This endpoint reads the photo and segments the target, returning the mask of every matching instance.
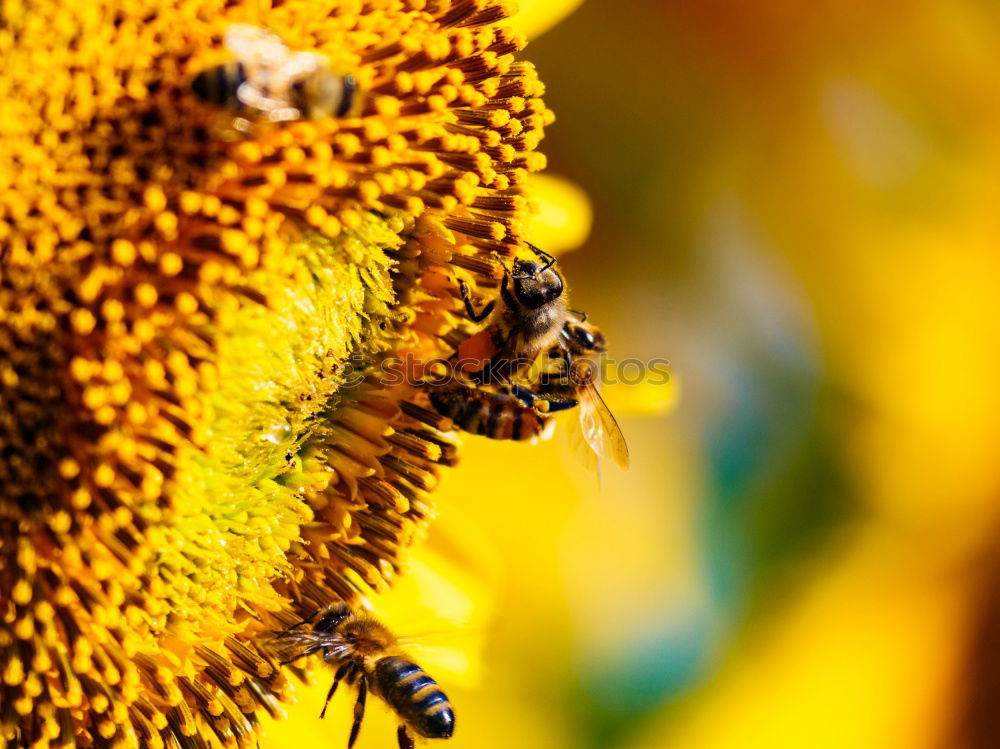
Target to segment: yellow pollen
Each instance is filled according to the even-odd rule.
[[[526,175],[545,164],[535,150],[551,117],[534,67],[514,57],[525,41],[501,24],[514,6],[495,0],[334,1],[318,16],[312,0],[260,4],[249,0],[94,0],[84,3],[35,0],[27,11],[8,1],[0,28],[5,70],[0,97],[0,176],[0,229],[0,568],[8,571],[10,611],[0,618],[0,697],[8,700],[0,735],[28,746],[255,746],[257,717],[291,694],[266,634],[328,603],[380,593],[406,568],[407,546],[425,534],[440,473],[457,460],[457,445],[420,390],[380,388],[369,375],[385,357],[413,353],[422,361],[449,355],[462,313],[455,279],[462,278],[484,299],[498,288],[494,252],[513,257],[524,235]],[[236,111],[201,99],[191,86],[197,75],[232,57],[224,42],[227,29],[239,22],[258,24],[298,51],[320,50],[358,81],[358,102],[349,116],[271,122],[248,106]],[[362,384],[347,384],[347,362],[361,362]]]
[[[80,471],[80,466],[74,459],[67,457],[60,461],[58,469],[61,476],[66,479],[71,479],[76,477]]]
[[[147,208],[154,212],[159,212],[164,210],[167,205],[167,199],[161,187],[151,186],[144,191],[143,196],[143,201]]]

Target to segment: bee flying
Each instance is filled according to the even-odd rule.
[[[341,681],[357,686],[354,718],[348,742],[348,749],[353,746],[358,736],[365,710],[366,698],[369,691],[382,699],[396,714],[401,722],[397,732],[398,749],[414,749],[414,741],[409,731],[426,738],[449,738],[453,735],[455,719],[450,701],[434,680],[400,651],[397,639],[382,623],[366,613],[354,612],[345,603],[337,603],[315,613],[311,617],[278,634],[275,638],[299,645],[302,649],[282,665],[318,653],[335,671],[334,680],[327,694],[320,716],[324,717],[328,705]],[[301,626],[309,624],[315,618],[311,628],[300,630]]]

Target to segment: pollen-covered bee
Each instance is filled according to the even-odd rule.
[[[554,265],[556,259],[530,244],[529,246],[541,261],[515,259],[511,268],[504,265],[504,275],[499,298],[491,301],[480,311],[475,311],[467,285],[460,281],[460,288],[468,317],[474,323],[487,322],[483,328],[460,344],[452,359],[462,371],[476,381],[494,380],[505,381],[530,366],[540,352],[557,343],[567,315],[564,281]]]
[[[318,652],[327,664],[336,669],[333,681],[319,716],[324,717],[329,703],[341,681],[357,687],[354,718],[348,742],[348,749],[353,746],[358,736],[365,710],[366,697],[369,690],[386,702],[401,720],[397,735],[399,749],[414,749],[414,740],[409,731],[426,738],[450,738],[454,732],[455,719],[450,701],[434,680],[400,650],[397,639],[384,625],[369,614],[352,611],[345,603],[337,603],[314,613],[311,617],[276,635],[276,639],[302,648],[282,665],[288,664]],[[298,629],[311,623],[311,629]]]
[[[629,456],[627,444],[617,422],[599,392],[599,363],[596,356],[605,350],[605,338],[597,328],[586,321],[586,316],[570,310],[556,343],[546,353],[546,364],[534,375],[535,379],[524,383],[495,386],[454,384],[431,387],[427,393],[434,408],[461,430],[495,439],[529,440],[550,435],[553,424],[552,413],[573,408],[579,408],[578,426],[573,440],[585,463],[596,472],[598,457],[610,457],[622,468],[628,468]]]
[[[586,320],[586,315],[568,308],[563,280],[552,256],[529,244],[541,262],[516,259],[510,269],[505,264],[500,296],[477,312],[466,284],[459,284],[468,317],[474,322],[488,321],[484,327],[459,345],[451,359],[452,372],[469,378],[470,383],[431,384],[427,394],[435,409],[462,430],[496,439],[526,440],[547,434],[553,412],[580,406],[581,441],[588,462],[596,469],[596,457],[611,456],[622,468],[628,465],[628,449],[617,422],[599,394],[596,355],[605,350],[605,336]],[[523,378],[542,351],[548,349],[547,360],[562,368],[553,373],[544,368],[533,380]]]
[[[251,25],[236,24],[227,28],[224,43],[234,58],[199,73],[192,82],[192,90],[201,99],[251,120],[262,119],[274,122],[329,117],[345,117],[357,111],[360,98],[356,81],[352,75],[335,73],[326,58],[317,53],[289,50],[276,35]]]

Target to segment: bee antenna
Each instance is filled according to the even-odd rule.
[[[545,265],[535,273],[539,273],[551,267],[555,262],[555,257],[539,248],[532,243],[526,242],[525,244],[541,259],[545,261]]]
[[[497,252],[492,252],[496,260],[502,267],[507,275],[516,278],[523,277],[521,276],[516,276],[511,269],[505,262],[502,256]]]
[[[570,308],[571,309],[566,310],[579,318],[580,322],[586,322],[588,317],[586,312]]]

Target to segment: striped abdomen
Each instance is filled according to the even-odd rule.
[[[235,60],[231,60],[203,71],[192,81],[192,89],[197,96],[207,102],[234,111],[239,111],[244,107],[237,95],[238,89],[246,80],[246,71],[243,64]]]
[[[494,439],[523,440],[534,438],[541,433],[546,423],[544,419],[533,407],[527,406],[514,396],[506,393],[496,393],[460,385],[429,387],[430,401],[438,413],[452,420],[456,426],[464,431]]]
[[[414,731],[426,738],[448,738],[452,736],[455,722],[453,710],[447,697],[434,681],[417,665],[403,658],[392,656],[381,659],[375,666],[374,681],[379,694]]]

